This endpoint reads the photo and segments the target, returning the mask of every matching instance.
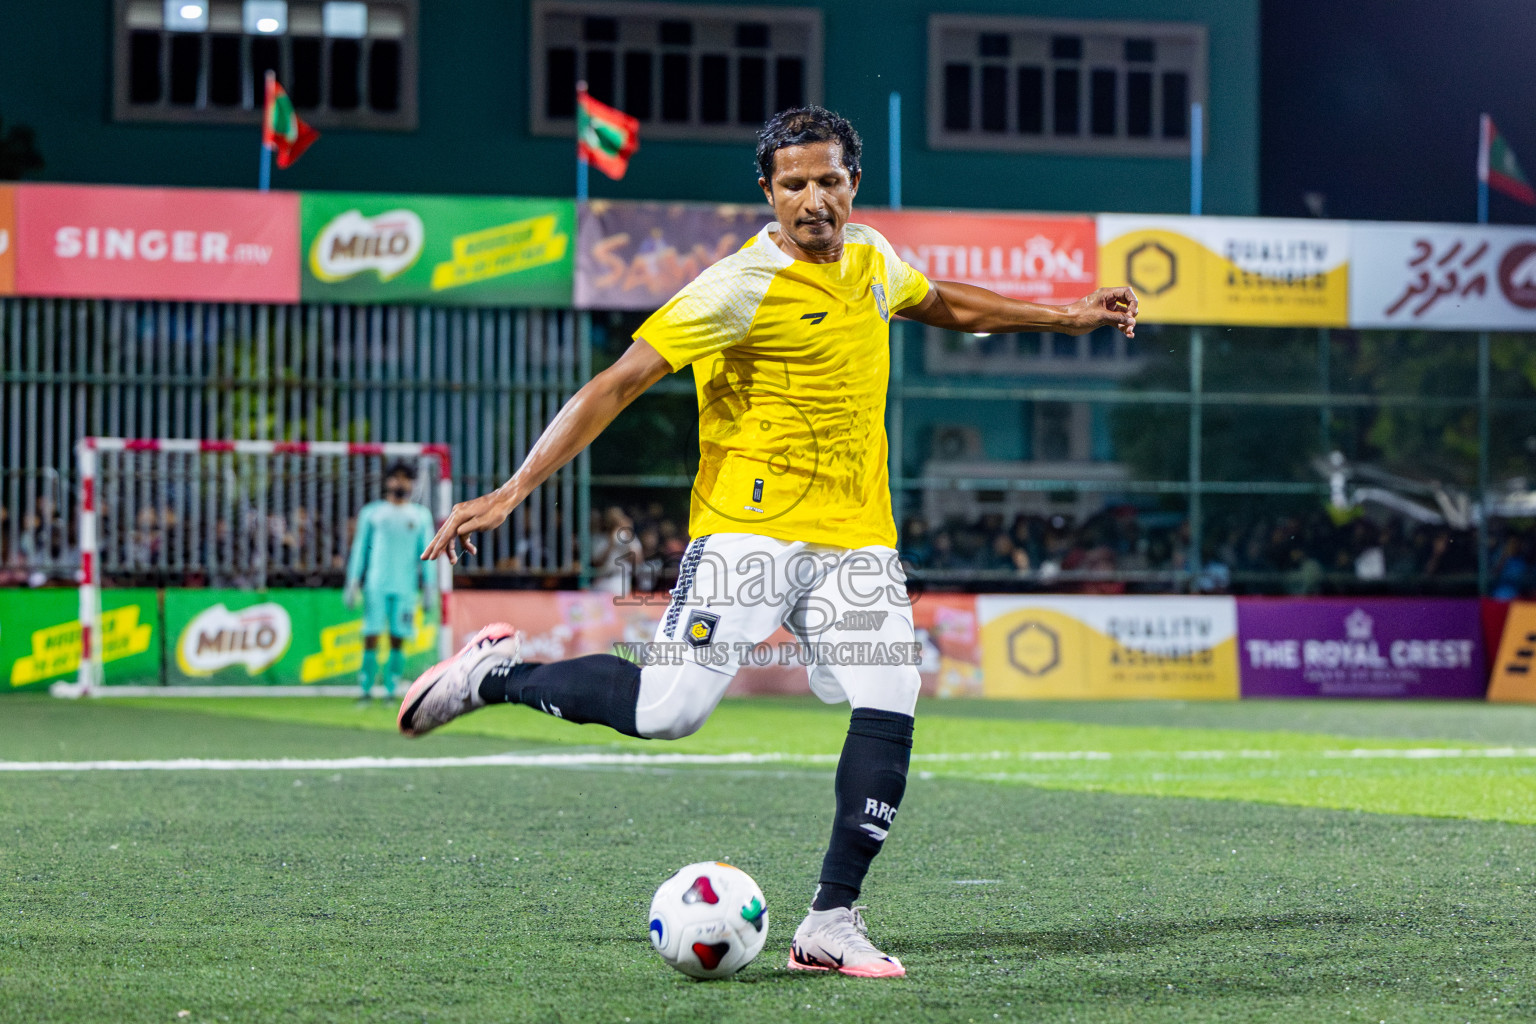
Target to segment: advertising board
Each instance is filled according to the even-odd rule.
[[[1536,330],[1536,229],[1529,227],[1431,224],[1356,224],[1352,226],[1352,250],[1356,259],[1351,288],[1350,322],[1355,327],[1397,328],[1410,327],[1459,330]]]
[[[302,195],[303,297],[307,302],[420,303],[490,306],[570,306],[574,248],[574,204],[571,200],[311,192]]]
[[[1351,235],[1345,223],[1278,219],[1164,216],[1101,215],[1097,218],[1099,243],[1099,280],[1105,284],[1129,284],[1137,291],[1141,317],[1150,322],[1202,324],[1284,326],[1346,326],[1349,315]]]
[[[983,694],[989,697],[1057,699],[1236,699],[1239,690],[1236,651],[1237,627],[1235,600],[1228,597],[1164,597],[1024,596],[982,595],[976,599],[981,631]]]
[[[294,303],[299,299],[298,262],[298,195],[288,193],[203,189],[176,189],[28,184],[16,189],[16,229],[15,291],[34,296]]]
[[[1276,599],[1252,598],[1238,601],[1238,625],[1241,648],[1243,697],[1306,697],[1482,699],[1488,679],[1479,605],[1476,599],[1334,599],[1330,598]]]

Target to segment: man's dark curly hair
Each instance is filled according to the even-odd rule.
[[[385,479],[396,476],[403,476],[413,481],[417,478],[417,469],[410,461],[400,460],[389,465],[384,472]]]
[[[849,121],[838,114],[819,106],[811,105],[784,110],[771,117],[759,133],[756,155],[760,175],[771,183],[773,176],[775,152],[781,148],[819,142],[840,142],[843,164],[851,176],[859,175],[862,144],[860,136]]]

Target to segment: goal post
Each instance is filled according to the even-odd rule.
[[[347,529],[364,504],[381,496],[378,486],[388,465],[405,460],[418,466],[415,500],[429,507],[439,525],[453,505],[452,459],[447,444],[407,442],[361,443],[357,442],[85,437],[75,446],[79,477],[78,504],[80,660],[76,683],[55,686],[57,695],[87,695],[102,690],[104,679],[102,590],[111,576],[143,585],[220,586],[263,592],[274,579],[295,587],[339,585],[351,540]],[[445,558],[437,561],[438,614],[437,653],[441,659],[453,651],[449,614],[453,569]],[[247,689],[293,694],[298,687],[271,686]],[[162,692],[190,693],[191,687],[155,687]],[[303,687],[303,692],[327,692],[327,688]]]

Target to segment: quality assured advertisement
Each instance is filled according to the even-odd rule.
[[[294,194],[205,189],[174,189],[56,185],[28,185],[16,188],[15,290],[22,295],[74,297],[290,303],[298,301],[298,197]]]
[[[1155,699],[1230,700],[1238,697],[1236,604],[1231,597],[1047,597],[984,595],[975,599],[981,634],[983,688],[987,697],[1055,699]]]
[[[303,297],[306,301],[453,304],[487,306],[569,306],[572,294],[575,222],[574,203],[568,200],[307,192],[302,195]]]
[[[1379,328],[1410,327],[1457,330],[1536,330],[1536,229],[1527,227],[1427,224],[1357,225],[1353,227],[1353,249],[1356,259],[1351,299],[1351,324],[1356,327]]]
[[[1099,281],[1105,285],[1130,285],[1138,295],[1140,316],[1149,322],[1192,324],[1342,327],[1348,324],[1351,253],[1350,232],[1346,224],[1303,220],[1166,216],[1099,215]]]

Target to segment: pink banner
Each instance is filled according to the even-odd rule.
[[[17,245],[16,290],[23,295],[291,303],[299,300],[300,252],[298,194],[247,191],[43,185],[25,185],[16,190]]]
[[[897,211],[855,208],[852,220],[875,228],[893,244],[901,258],[933,280],[952,280],[979,286],[1009,297],[1045,304],[1064,305],[1082,297],[1097,288],[1097,234],[1093,217],[1053,217],[992,213],[961,213],[925,211]]]
[[[524,657],[531,661],[546,662],[596,653],[613,653],[615,643],[644,644],[652,641],[670,600],[666,593],[636,595],[621,601],[599,592],[478,591],[456,591],[451,602],[453,635],[465,638],[491,622],[509,621],[525,633]],[[917,639],[924,649],[920,670],[923,696],[981,696],[975,598],[970,595],[921,595],[914,600],[912,610]],[[808,694],[807,671],[797,659],[780,656],[793,638],[781,628],[757,649],[763,656],[739,671],[728,692],[733,695],[764,694]]]

